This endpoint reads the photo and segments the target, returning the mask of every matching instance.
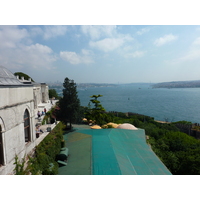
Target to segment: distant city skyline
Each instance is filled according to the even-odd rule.
[[[88,25],[42,26],[33,25],[27,26],[10,26],[2,25],[0,28],[0,65],[6,67],[12,72],[22,72],[27,74],[33,78],[36,82],[63,82],[66,77],[73,80],[77,83],[128,83],[143,82],[152,83],[176,81],[200,80],[200,26],[188,25],[162,25],[120,25],[104,26],[100,25],[92,26]]]

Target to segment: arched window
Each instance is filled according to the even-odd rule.
[[[24,113],[24,130],[25,138],[25,142],[27,142],[31,141],[30,132],[30,118],[28,110],[26,109]]]
[[[2,131],[1,124],[0,127],[0,166],[3,165],[4,165],[4,159],[3,148],[3,144]]]

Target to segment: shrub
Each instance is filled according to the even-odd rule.
[[[15,159],[15,163],[14,161],[15,167],[14,171],[15,175],[24,175],[28,174],[28,170],[26,170],[24,164],[25,166],[25,158],[23,158],[20,162],[18,157],[16,154]]]
[[[59,153],[62,146],[63,138],[63,133],[64,125],[60,122],[44,139],[40,144],[36,147],[35,154],[34,158],[30,158],[29,161],[29,167],[30,171],[32,174],[36,174],[40,173],[44,175],[54,175],[58,173],[58,165],[56,161],[56,157]]]

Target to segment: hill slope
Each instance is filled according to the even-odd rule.
[[[153,88],[193,88],[200,87],[200,80],[196,80],[194,81],[180,81],[166,82],[158,83],[153,85]]]

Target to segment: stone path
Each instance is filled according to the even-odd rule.
[[[48,124],[42,125],[42,122],[45,115],[42,115],[38,120],[37,113],[39,109],[40,112],[44,110],[45,107],[47,111],[47,112],[53,107],[54,107],[57,101],[58,100],[53,100],[52,103],[49,101],[46,103],[39,104],[38,109],[35,109],[35,129],[37,125],[39,125],[39,129],[43,131],[43,133],[41,132],[39,132],[39,136],[40,137],[36,138],[36,145],[37,145],[48,135],[51,129],[52,131],[56,125],[55,123],[53,124]],[[48,130],[49,128],[50,130]]]
[[[51,132],[46,130],[48,129],[46,128],[51,128],[52,131],[56,125],[55,123],[53,124],[51,124],[41,125],[40,128],[43,132],[44,133],[40,133],[38,138],[36,140],[36,145],[37,145]]]

